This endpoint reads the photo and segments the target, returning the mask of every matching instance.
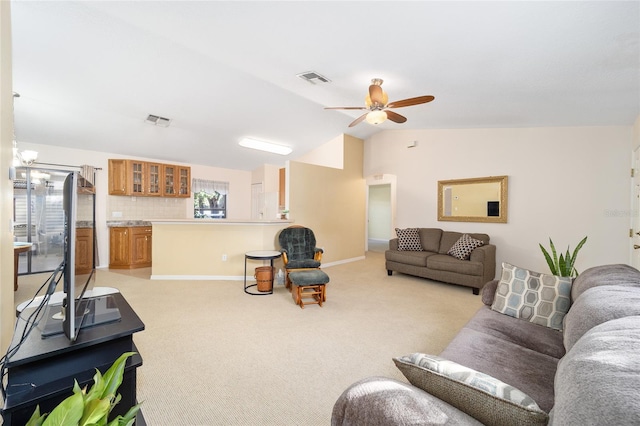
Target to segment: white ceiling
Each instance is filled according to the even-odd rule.
[[[640,113],[640,1],[471,2],[443,1],[416,2],[324,1],[273,2],[171,1],[82,2],[64,1],[12,1],[13,89],[22,96],[14,101],[17,141],[46,144],[251,171],[264,163],[281,165],[345,132],[363,139],[382,129],[469,128],[613,125],[631,125]],[[405,124],[387,122],[375,127],[364,122],[351,129],[347,127],[362,111],[324,111],[323,106],[361,106],[373,77],[382,78],[390,101],[423,95],[435,95],[435,102],[394,110],[409,118]],[[293,147],[293,153],[286,157],[244,149],[236,144],[245,135]],[[311,69],[331,79],[331,83],[311,85],[295,76]],[[144,123],[148,113],[173,119],[168,129]]]

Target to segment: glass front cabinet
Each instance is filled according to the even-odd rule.
[[[134,160],[116,159],[109,159],[109,195],[180,197],[187,198],[191,196],[190,167]]]

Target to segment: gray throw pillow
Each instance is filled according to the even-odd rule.
[[[518,389],[493,377],[466,367],[449,360],[437,356],[419,353],[415,353],[410,355],[396,358],[393,361],[410,383],[445,401],[455,407],[467,413],[486,425],[513,425],[517,424],[538,425],[547,425],[548,414],[541,410],[533,399]]]
[[[570,298],[572,281],[570,277],[563,277],[531,271],[503,262],[502,267],[502,275],[497,288],[491,309],[507,315],[558,330],[563,330],[563,320],[571,305]]]

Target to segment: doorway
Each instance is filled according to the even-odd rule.
[[[65,171],[33,168],[29,167],[17,167],[16,172],[16,177],[13,182],[13,222],[14,242],[28,242],[32,244],[31,250],[19,255],[18,274],[21,275],[52,271],[63,261],[64,249],[63,233],[64,227],[63,194],[63,187],[64,181],[69,172]]]
[[[367,179],[367,215],[366,246],[366,251],[383,252],[388,249],[389,240],[394,238],[395,216],[395,176],[389,175],[377,175]]]

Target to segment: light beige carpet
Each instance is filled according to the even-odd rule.
[[[418,352],[439,353],[481,305],[480,296],[473,296],[471,289],[398,274],[388,277],[384,268],[384,253],[368,252],[365,260],[323,269],[330,277],[325,306],[312,305],[299,309],[284,286],[276,286],[274,294],[266,296],[251,296],[244,293],[242,281],[149,281],[150,269],[123,272],[98,270],[96,285],[117,287],[145,323],[147,329],[133,336],[145,363],[138,372],[138,398],[143,402],[143,413],[148,425],[329,425],[333,403],[349,384],[367,376],[385,376],[405,380],[392,362],[392,357]],[[16,294],[16,302],[26,300],[44,279],[44,275],[20,276],[20,288]]]

